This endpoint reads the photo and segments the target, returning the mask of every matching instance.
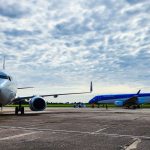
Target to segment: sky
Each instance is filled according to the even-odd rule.
[[[0,0],[0,58],[2,63],[4,54],[6,57],[6,71],[11,73],[17,81],[19,87],[24,86],[32,86],[37,87],[37,89],[21,92],[25,94],[32,92],[37,93],[40,91],[53,93],[84,91],[88,91],[90,81],[93,81],[94,89],[94,94],[114,93],[126,93],[137,92],[140,88],[144,92],[150,91],[150,34],[150,4],[149,0],[63,0],[6,0]],[[58,98],[58,101],[62,99],[67,99],[67,101],[71,99],[87,99],[83,97],[91,97],[94,95],[85,95],[81,97],[68,97]]]

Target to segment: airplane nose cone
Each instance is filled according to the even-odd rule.
[[[4,98],[3,97],[3,91],[6,85],[6,81],[4,80],[0,80],[0,99]]]
[[[0,101],[3,99],[3,96],[2,96],[2,91],[0,87]],[[0,102],[1,103],[1,102]]]
[[[0,87],[0,94],[1,96],[2,89],[1,84]]]

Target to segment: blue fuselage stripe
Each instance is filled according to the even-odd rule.
[[[139,103],[150,103],[150,93],[142,93],[137,95],[135,94],[123,94],[109,95],[100,95],[96,96],[89,101],[89,103],[113,103],[117,100],[122,101],[124,101],[132,97],[137,96],[139,101]]]

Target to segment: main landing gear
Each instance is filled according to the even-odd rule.
[[[1,109],[1,113],[3,110],[3,106],[4,105],[0,104]]]
[[[21,115],[25,114],[24,113],[24,108],[25,107],[21,106],[21,102],[19,102],[19,106],[16,106],[15,109],[15,113],[17,116],[20,111]]]

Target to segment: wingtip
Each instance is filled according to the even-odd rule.
[[[94,91],[93,90],[93,84],[91,80],[90,88],[90,92]]]

